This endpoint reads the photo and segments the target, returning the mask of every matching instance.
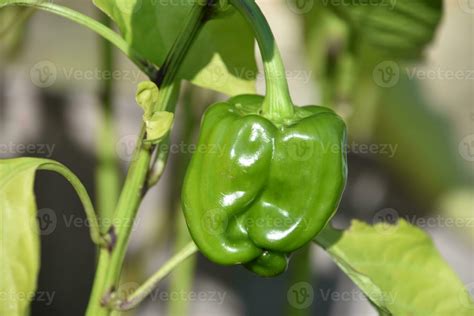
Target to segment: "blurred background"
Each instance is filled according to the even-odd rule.
[[[347,48],[355,45],[349,39],[351,29],[318,1],[260,0],[260,4],[275,34],[284,58],[293,98],[296,104],[321,104],[334,107],[347,121],[349,128],[349,181],[338,213],[332,222],[337,228],[346,228],[353,217],[371,223],[403,219],[429,232],[441,253],[474,295],[474,3],[468,0],[446,0],[440,24],[429,26],[436,30],[432,41],[428,41],[416,56],[383,52],[372,41],[366,41],[355,51]],[[102,59],[108,51],[102,40],[85,28],[51,14],[16,8],[0,9],[0,158],[27,156],[51,158],[62,162],[78,175],[91,193],[106,192],[105,198],[96,198],[96,203],[104,207],[113,204],[123,179],[140,126],[142,113],[134,100],[136,85],[146,77],[118,51],[112,51],[112,65]],[[133,315],[287,315],[289,311],[302,311],[312,315],[376,315],[366,298],[317,246],[313,246],[295,254],[288,273],[273,279],[260,279],[241,267],[220,267],[199,255],[180,269],[196,269],[192,288],[178,289],[174,282],[182,270],[176,270]],[[61,176],[40,173],[36,183],[39,220],[42,231],[42,258],[38,292],[33,302],[32,315],[84,315],[94,276],[96,253],[88,235],[88,229],[80,203],[73,190]],[[161,183],[147,195],[135,224],[120,292],[130,292],[156,270],[186,239],[179,207],[179,196],[182,178],[191,151],[189,145],[195,143],[201,114],[207,105],[227,97],[183,82],[168,167]],[[56,1],[97,18],[104,19],[90,1]],[[295,283],[295,275],[302,275],[298,263],[308,256],[312,262],[312,270],[307,272],[309,276]],[[309,297],[302,302],[293,297],[295,287],[308,289]],[[105,69],[112,70],[112,95],[104,94],[110,81]],[[264,93],[263,75],[258,75],[258,92]],[[190,304],[188,311],[178,308],[184,300]]]

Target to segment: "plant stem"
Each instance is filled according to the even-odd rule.
[[[112,100],[113,94],[113,80],[111,78],[102,80],[102,84],[99,94],[101,123],[99,127],[98,142],[98,165],[96,169],[96,188],[97,206],[101,229],[102,233],[105,233],[112,220],[115,207],[118,200],[119,192],[119,173],[117,157],[115,151],[115,136]],[[111,43],[100,37],[101,51],[101,69],[110,73],[113,71],[114,57],[113,47]],[[111,25],[111,20],[104,14],[100,12],[102,22],[109,28]]]
[[[169,99],[169,96],[172,91],[171,87],[175,81],[180,65],[183,61],[186,55],[198,34],[201,29],[201,25],[207,20],[208,11],[201,8],[208,8],[199,4],[195,4],[195,6],[191,11],[182,32],[178,36],[157,75],[153,80],[160,88],[159,100],[158,105],[164,105],[163,100]],[[153,111],[162,111],[165,109],[157,107]]]
[[[194,277],[194,273],[196,265],[196,257],[193,257],[184,262],[171,274],[169,290],[170,293],[188,293],[192,290]],[[176,216],[176,222],[177,236],[175,242],[174,249],[178,250],[188,243],[192,241],[182,212],[179,207]],[[169,302],[167,315],[171,316],[178,315],[188,315],[189,304],[189,300],[181,300],[172,300]]]
[[[99,261],[93,288],[87,314],[91,316],[109,315],[110,311],[107,307],[103,306],[103,296],[106,294],[111,294],[117,287],[130,235],[142,197],[142,191],[144,183],[146,179],[151,156],[151,150],[148,146],[144,146],[143,142],[145,135],[145,130],[142,126],[142,128],[127,176],[119,200],[110,232],[116,239],[116,243],[111,251],[106,252],[101,251],[99,255]]]
[[[295,284],[299,282],[306,282],[311,284],[312,276],[311,266],[310,261],[310,247],[309,245],[296,252],[293,256],[290,268],[289,288]],[[288,316],[307,316],[312,315],[311,310],[312,304],[305,308],[298,308],[298,306],[293,306],[292,304],[288,304]]]
[[[38,168],[38,170],[52,171],[57,173],[65,177],[75,190],[84,208],[88,222],[89,221],[91,238],[96,245],[103,246],[108,246],[108,241],[101,236],[99,225],[94,207],[86,189],[78,177],[72,172],[68,168],[61,164],[56,162],[52,162],[41,164]]]
[[[153,147],[147,146],[143,142],[145,138],[145,127],[142,128],[134,154],[116,210],[114,218],[114,225],[110,229],[116,237],[116,246],[108,253],[101,251],[98,268],[87,312],[88,316],[96,316],[109,315],[111,311],[109,307],[105,306],[104,301],[112,295],[118,285],[132,226],[142,199],[147,187],[147,180]],[[176,104],[170,104],[175,88],[176,74],[189,48],[206,20],[206,14],[208,7],[196,4],[193,8],[185,25],[170,53],[160,72],[160,76],[152,78],[161,89],[158,109],[165,109],[174,108]]]
[[[157,70],[155,66],[144,58],[129,45],[120,35],[96,20],[81,13],[71,9],[45,1],[33,0],[8,0],[10,1],[5,1],[0,4],[0,8],[10,5],[34,7],[66,18],[84,26],[95,32],[109,41],[119,49],[146,74],[150,77],[156,77]]]
[[[127,298],[123,301],[117,301],[112,308],[123,311],[133,309],[141,302],[155,289],[159,282],[178,266],[184,262],[187,259],[198,251],[197,246],[192,242],[188,242],[186,246],[170,259],[142,285]]]
[[[273,34],[265,17],[260,9],[254,0],[230,0],[229,2],[244,16],[251,26],[258,42],[264,65],[266,85],[266,96],[262,108],[262,114],[274,119],[279,120],[293,116],[294,112],[294,107],[290,96],[286,74],[283,62]]]

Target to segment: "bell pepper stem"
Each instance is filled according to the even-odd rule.
[[[265,74],[266,90],[266,96],[262,108],[262,115],[267,116],[268,118],[277,120],[292,117],[294,113],[294,106],[291,99],[289,91],[285,68],[277,45],[274,36],[264,15],[259,7],[254,0],[229,0],[230,4],[234,6],[249,23],[253,30],[262,55]]]

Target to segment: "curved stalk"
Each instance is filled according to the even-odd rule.
[[[266,96],[262,108],[262,114],[276,120],[283,119],[293,116],[294,112],[294,107],[290,96],[286,74],[283,62],[273,34],[264,15],[254,0],[228,0],[251,25],[257,40],[263,60],[265,74],[266,88]]]
[[[157,286],[159,282],[178,266],[191,256],[196,253],[198,249],[194,242],[189,242],[182,250],[177,253],[170,259],[141,286],[128,297],[123,299],[119,299],[115,301],[111,301],[112,306],[111,306],[114,310],[123,311],[129,310],[134,308],[146,298]]]
[[[64,17],[88,28],[109,41],[120,50],[145,73],[150,77],[155,77],[158,69],[151,63],[141,56],[118,34],[106,26],[92,18],[69,8],[45,1],[31,0],[8,0],[0,1],[0,8],[10,5],[33,7],[39,9]]]
[[[86,189],[82,183],[76,175],[63,165],[58,163],[44,163],[39,166],[37,170],[51,171],[55,172],[65,177],[75,190],[84,208],[86,215],[88,221],[90,225],[90,232],[91,238],[95,244],[100,246],[105,247],[109,246],[109,242],[101,236],[100,229],[98,219],[91,200]]]

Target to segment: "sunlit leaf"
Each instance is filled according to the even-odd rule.
[[[180,70],[180,77],[191,81],[198,85],[231,95],[254,92],[255,88],[256,67],[254,49],[254,39],[251,31],[245,20],[235,12],[222,18],[214,19],[207,23],[196,40]],[[186,0],[175,2],[147,0],[94,0],[94,3],[117,23],[126,41],[142,55],[158,65],[162,64],[178,34],[194,1]]]
[[[396,225],[391,225],[384,223],[378,223],[374,227],[358,221],[353,221],[351,227],[345,231],[338,231],[331,229],[327,229],[317,237],[316,241],[323,246],[336,263],[360,288],[376,307],[386,314],[405,316],[410,315],[421,315],[444,316],[448,315],[465,316],[472,315],[474,308],[474,304],[463,284],[441,256],[429,236],[420,229],[402,220]]]

